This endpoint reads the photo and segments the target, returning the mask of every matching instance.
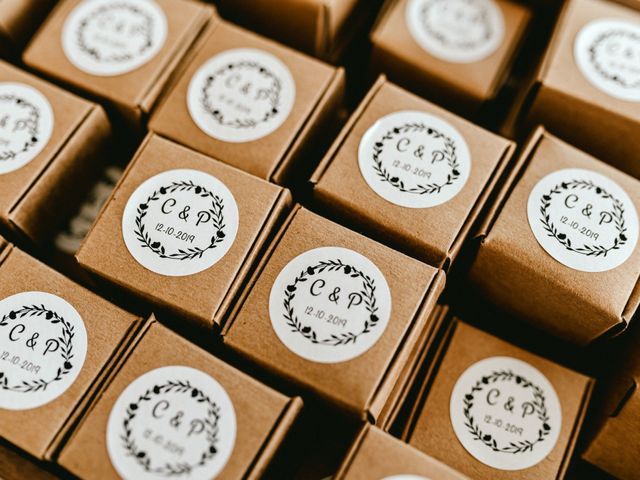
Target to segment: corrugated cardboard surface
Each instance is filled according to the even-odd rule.
[[[71,281],[14,247],[9,247],[3,253],[4,259],[0,265],[0,299],[25,291],[41,291],[57,295],[69,302],[78,312],[84,321],[88,341],[86,358],[82,369],[73,384],[61,395],[52,401],[37,408],[19,411],[0,410],[0,436],[23,449],[36,458],[42,458],[81,400],[105,367],[127,333],[128,329],[135,323],[136,317],[120,309]]]
[[[106,445],[106,427],[112,407],[124,389],[141,375],[151,370],[165,366],[180,365],[195,368],[211,376],[225,389],[231,400],[235,411],[237,428],[234,448],[228,462],[217,478],[222,479],[253,478],[258,477],[273,451],[273,447],[281,443],[301,407],[301,399],[287,397],[267,387],[200,349],[158,323],[153,323],[119,371],[115,374],[101,395],[93,405],[59,456],[58,463],[81,478],[119,478],[110,461]]]
[[[636,210],[640,210],[640,182],[578,150],[540,129],[530,140],[521,162],[526,162],[526,168],[500,210],[492,226],[483,234],[480,249],[470,272],[471,279],[493,302],[538,326],[552,333],[580,344],[586,344],[603,335],[620,332],[631,319],[640,301],[638,274],[640,270],[640,248],[636,248],[630,257],[621,266],[608,271],[592,273],[575,270],[558,262],[543,249],[533,235],[527,217],[527,201],[532,188],[547,174],[565,168],[580,168],[589,169],[609,177],[623,188],[634,203]]]
[[[262,367],[302,386],[356,416],[375,418],[386,401],[404,366],[396,362],[396,357],[406,358],[414,347],[420,332],[426,325],[429,311],[419,313],[423,303],[432,305],[443,289],[444,275],[436,270],[318,216],[299,207],[290,217],[280,236],[275,242],[249,286],[250,290],[228,322],[223,339],[230,348],[257,363]],[[269,316],[269,296],[274,280],[285,265],[295,257],[308,250],[323,246],[339,246],[360,252],[376,264],[387,280],[391,293],[392,313],[384,334],[368,351],[349,361],[332,364],[322,364],[306,360],[289,350],[279,339],[273,330]]]
[[[152,302],[163,306],[196,322],[201,326],[210,327],[219,325],[223,314],[281,215],[289,208],[290,196],[288,190],[268,183],[156,135],[149,135],[130,164],[77,254],[78,261],[84,267],[102,277]],[[233,194],[237,203],[239,214],[239,225],[237,234],[232,246],[222,259],[211,267],[194,275],[174,277],[160,275],[146,269],[131,256],[122,237],[122,215],[129,197],[140,184],[152,176],[168,170],[185,168],[199,170],[214,176],[223,182]]]
[[[582,375],[550,361],[532,354],[462,322],[457,321],[444,357],[436,371],[434,381],[422,406],[418,411],[415,426],[408,439],[410,444],[472,478],[500,480],[504,479],[533,480],[563,478],[592,389],[592,380]],[[544,374],[556,391],[561,405],[562,415],[561,431],[556,445],[547,457],[539,463],[527,469],[512,471],[494,469],[478,461],[467,452],[457,438],[451,425],[449,408],[451,392],[455,383],[465,370],[480,360],[495,356],[510,356],[528,363]]]
[[[346,217],[349,222],[417,258],[437,267],[441,267],[452,260],[455,244],[463,242],[486,199],[488,187],[511,157],[514,144],[416,96],[382,79],[377,82],[372,91],[351,119],[313,177],[315,198],[338,215]],[[458,130],[465,139],[471,155],[470,176],[462,190],[452,199],[436,207],[418,209],[406,208],[390,203],[370,188],[361,174],[358,161],[358,150],[363,135],[380,117],[403,110],[417,110],[442,118]]]

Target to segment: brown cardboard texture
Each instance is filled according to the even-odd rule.
[[[53,0],[3,0],[2,7],[0,10],[0,52],[5,52],[12,56],[16,55],[21,46],[27,41],[28,37],[37,27],[39,23],[53,4]]]
[[[7,445],[0,444],[0,477],[4,480],[22,480],[26,478],[33,480],[59,480],[58,476],[46,470],[42,464],[27,456],[22,452]]]

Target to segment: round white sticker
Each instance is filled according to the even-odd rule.
[[[456,196],[464,186],[470,174],[471,166],[471,156],[465,140],[453,126],[438,117],[417,111],[399,111],[385,116],[376,121],[363,136],[359,145],[358,158],[360,170],[366,182],[376,193],[388,201],[400,206],[412,208],[424,208],[436,206],[446,202]]]
[[[213,138],[228,142],[247,142],[261,138],[273,132],[285,121],[294,105],[296,92],[295,82],[287,66],[274,55],[258,49],[240,48],[225,51],[213,57],[201,66],[191,79],[187,95],[188,109],[193,120],[200,129]]]
[[[577,36],[574,46],[574,54],[576,62],[586,79],[596,87],[609,95],[623,100],[636,102],[640,102],[640,24],[618,19],[599,19],[589,23],[583,27]]]
[[[562,422],[560,402],[553,386],[541,372],[526,362],[510,357],[490,357],[482,360],[470,366],[460,377],[453,388],[450,400],[450,417],[455,434],[462,445],[471,455],[484,464],[500,470],[519,470],[528,468],[542,461],[553,449],[558,439]]]
[[[38,407],[51,401],[61,395],[72,385],[83,366],[87,351],[87,336],[84,323],[78,312],[65,300],[53,294],[42,292],[22,292],[0,300],[0,408],[12,410],[24,410]]]
[[[38,155],[47,144],[52,134],[54,122],[54,116],[52,108],[46,97],[37,90],[29,85],[18,83],[4,83],[0,84],[0,174],[4,174],[18,169],[25,165]]]
[[[483,59],[494,53],[503,41],[505,31],[503,14],[499,6],[492,0],[409,0],[406,9],[406,23],[412,36],[423,49],[435,57],[448,62],[457,63],[472,63]]]
[[[383,334],[389,321],[391,310],[391,295],[389,287],[381,271],[369,259],[354,251],[339,247],[322,247],[307,251],[290,261],[279,274],[272,287],[269,303],[270,319],[275,332],[287,348],[305,359],[321,363],[334,363],[346,361],[361,355],[373,346]]]
[[[564,169],[551,173],[540,180],[532,190],[528,200],[528,218],[531,229],[539,244],[557,261],[574,269],[587,272],[599,272],[612,269],[620,265],[628,259],[636,247],[639,232],[638,217],[634,204],[624,190],[612,180],[596,172],[582,169]]]
[[[122,478],[146,480],[185,477],[195,480],[207,480],[216,477],[226,464],[233,450],[236,437],[236,418],[232,402],[223,387],[213,378],[201,371],[185,366],[167,366],[148,371],[129,384],[116,401],[109,416],[106,435],[108,453],[112,464]]]
[[[167,19],[161,7],[153,0],[83,0],[72,11],[65,22],[62,34],[62,44],[65,54],[71,63],[79,69],[93,75],[104,76],[113,76],[123,74],[140,67],[152,59],[164,45],[167,34]]]
[[[221,181],[209,174],[196,170],[178,169],[163,172],[148,179],[139,186],[130,197],[124,210],[122,221],[123,238],[130,253],[142,266],[156,273],[169,276],[185,276],[200,272],[212,266],[226,254],[235,240],[239,222],[239,213],[233,194]]]

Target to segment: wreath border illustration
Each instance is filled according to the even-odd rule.
[[[288,284],[285,288],[283,305],[285,310],[284,315],[287,325],[295,332],[299,333],[313,344],[325,345],[334,347],[356,342],[359,337],[368,333],[377,326],[379,319],[377,315],[378,308],[375,293],[376,287],[372,278],[352,265],[346,264],[339,260],[333,260],[321,261],[314,265],[308,267],[297,276],[292,283]],[[309,277],[326,271],[331,272],[340,271],[353,278],[361,278],[363,282],[361,293],[364,299],[364,304],[369,316],[360,332],[348,332],[337,335],[332,333],[329,337],[318,339],[317,333],[311,326],[301,324],[291,304],[299,283],[308,281]]]
[[[610,251],[617,250],[627,242],[625,221],[624,218],[625,211],[621,202],[603,188],[598,186],[592,180],[572,180],[570,181],[561,183],[552,188],[548,193],[541,196],[541,201],[540,212],[541,216],[540,220],[547,235],[554,238],[564,247],[569,251],[587,256],[606,257]],[[574,247],[569,237],[563,232],[559,232],[551,220],[550,215],[548,211],[552,200],[552,195],[558,194],[565,190],[570,189],[593,190],[605,200],[611,200],[613,204],[613,213],[614,221],[618,235],[615,239],[612,246],[606,247],[599,245],[589,245],[585,243],[580,247]]]
[[[611,81],[626,89],[640,88],[640,79],[633,83],[629,83],[617,75],[610,73],[603,67],[598,59],[597,50],[599,45],[601,44],[609,38],[615,36],[631,37],[631,39],[640,44],[640,34],[633,32],[629,32],[618,28],[601,33],[592,43],[588,50],[590,61],[597,73],[607,80]]]
[[[131,403],[127,406],[125,418],[122,423],[123,432],[120,436],[123,448],[145,471],[156,475],[167,476],[176,476],[191,473],[193,469],[204,465],[217,454],[217,448],[219,429],[218,424],[220,417],[220,407],[201,390],[192,386],[189,380],[170,380],[160,385],[155,385],[140,395],[136,401]],[[168,462],[159,467],[152,467],[148,453],[138,447],[132,435],[131,421],[135,418],[140,404],[145,401],[150,401],[153,396],[172,392],[189,394],[194,401],[207,404],[207,416],[205,420],[207,445],[196,464],[180,463],[172,464]]]
[[[494,371],[489,375],[483,377],[475,383],[470,392],[465,395],[463,399],[464,407],[465,425],[472,436],[474,440],[480,441],[492,450],[496,452],[517,454],[532,451],[535,445],[544,441],[551,431],[544,392],[541,388],[525,378],[524,376],[515,374],[511,369],[505,370]],[[475,393],[483,390],[485,386],[498,381],[510,381],[514,381],[523,388],[531,388],[533,391],[533,400],[534,410],[538,419],[540,420],[541,426],[538,430],[536,439],[512,442],[505,446],[499,446],[496,440],[492,435],[484,433],[479,427],[471,413]]]
[[[200,103],[202,108],[206,112],[218,123],[222,126],[238,128],[254,128],[260,123],[265,123],[278,114],[282,88],[282,84],[279,78],[270,70],[256,61],[245,60],[243,61],[229,63],[219,68],[207,77],[202,87]],[[262,118],[257,120],[249,117],[241,118],[237,117],[230,121],[225,119],[224,115],[219,108],[215,107],[210,95],[209,90],[218,77],[230,70],[239,69],[248,69],[257,70],[259,74],[266,78],[271,80],[271,90],[275,93],[269,96],[269,101],[271,109],[266,112]]]
[[[456,147],[455,143],[451,138],[431,127],[427,127],[423,122],[412,122],[403,124],[390,130],[377,142],[373,145],[373,160],[374,164],[373,168],[375,172],[382,181],[390,184],[401,192],[420,195],[429,194],[439,194],[443,188],[452,185],[460,176],[460,166],[456,152]],[[411,132],[423,132],[437,139],[443,139],[445,144],[444,153],[450,171],[447,175],[446,181],[442,183],[436,183],[418,184],[413,187],[406,187],[403,181],[398,176],[392,176],[384,166],[380,157],[383,152],[385,142],[393,139],[396,135]]]
[[[19,384],[9,385],[8,375],[4,372],[0,371],[0,389],[22,393],[37,392],[41,390],[45,391],[49,384],[63,379],[72,369],[73,349],[74,326],[53,310],[47,309],[44,304],[38,305],[34,304],[32,305],[23,305],[20,309],[11,311],[3,316],[0,320],[0,327],[4,326],[8,326],[10,321],[27,317],[40,317],[44,316],[46,320],[53,324],[61,323],[62,329],[61,336],[57,338],[61,346],[60,354],[63,361],[62,365],[57,369],[56,374],[53,379],[48,380],[41,378],[29,381],[23,381]]]
[[[29,140],[26,141],[22,149],[17,151],[12,149],[0,151],[0,161],[7,161],[14,160],[18,155],[26,152],[38,143],[38,126],[40,122],[40,111],[36,106],[27,100],[15,94],[4,94],[0,96],[0,102],[13,102],[30,110],[27,122],[28,131],[31,136]]]
[[[142,244],[142,248],[148,248],[161,258],[175,260],[190,260],[202,257],[205,252],[216,247],[219,243],[223,242],[226,236],[224,230],[226,226],[224,222],[224,203],[221,197],[215,194],[206,188],[190,180],[186,181],[174,182],[166,186],[162,186],[152,192],[146,200],[138,205],[135,220],[135,226],[134,233],[138,241]],[[195,194],[203,198],[211,198],[212,207],[209,211],[212,217],[213,227],[215,231],[208,246],[182,249],[178,249],[177,253],[167,253],[161,241],[152,239],[147,232],[143,220],[148,211],[149,203],[160,199],[159,195],[164,195],[178,191],[189,191],[193,189]]]
[[[441,33],[434,29],[429,18],[429,10],[435,5],[424,4],[420,10],[420,23],[427,34],[428,34],[442,45],[448,47],[459,48],[463,50],[470,50],[479,46],[486,42],[490,41],[494,33],[492,25],[488,18],[489,16],[487,9],[482,9],[481,19],[485,28],[486,32],[480,39],[473,41],[452,42],[451,40]]]

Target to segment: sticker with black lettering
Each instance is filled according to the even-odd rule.
[[[188,478],[194,480],[207,480],[216,477],[223,469],[232,453],[236,437],[236,418],[232,402],[223,387],[212,377],[199,370],[184,366],[166,366],[149,371],[130,383],[119,396],[112,409],[108,420],[106,436],[108,453],[112,464],[122,478],[130,479],[151,480],[163,478]]]
[[[589,23],[581,29],[576,38],[574,45],[574,54],[576,62],[586,79],[593,85],[610,96],[627,101],[640,102],[640,23],[619,19],[597,19]]]
[[[367,184],[379,195],[388,201],[397,205],[410,208],[426,208],[436,206],[449,201],[459,193],[469,178],[471,167],[471,156],[465,139],[454,127],[440,118],[420,111],[400,111],[385,116],[376,121],[363,136],[359,145],[358,158],[360,170]]]
[[[192,77],[187,94],[188,109],[193,120],[200,129],[213,138],[227,142],[246,142],[256,140],[273,132],[281,126],[293,108],[296,94],[295,82],[287,66],[280,59],[261,49],[239,48],[225,51],[216,55],[203,64]]]
[[[148,62],[158,53],[165,43],[167,35],[167,19],[161,7],[153,0],[83,0],[72,11],[65,22],[62,33],[62,44],[65,54],[71,63],[79,69],[90,74],[100,76],[115,76],[135,70]]]
[[[406,9],[406,24],[415,41],[427,52],[437,58],[452,63],[470,63],[480,61],[495,52],[502,43],[505,32],[504,19],[501,9],[494,0],[409,0]]]
[[[36,408],[55,399],[64,393],[74,382],[83,366],[87,352],[87,334],[83,320],[74,307],[60,297],[49,293],[33,291],[15,294],[0,301],[0,409],[21,410]]]
[[[545,376],[532,365],[513,357],[490,357],[473,364],[459,377],[453,388],[450,400],[450,417],[455,434],[462,445],[471,455],[484,464],[500,470],[520,470],[534,466],[546,458],[553,449],[559,437],[562,421],[560,401],[554,388]]]
[[[607,177],[593,171],[582,169],[564,169],[553,172],[541,179],[532,190],[528,202],[528,220],[534,236],[547,253],[559,262],[573,269],[588,272],[599,272],[613,269],[625,262],[632,254],[637,244],[639,229],[637,211],[632,201],[624,190],[616,183]]]
[[[17,170],[27,164],[37,156],[47,144],[52,134],[54,122],[54,115],[50,104],[45,96],[33,87],[20,83],[1,82],[0,87],[0,175]]]
[[[169,276],[185,276],[200,272],[212,266],[222,258],[231,247],[235,239],[239,222],[238,208],[234,196],[224,183],[212,175],[200,171],[187,169],[177,169],[163,172],[148,179],[139,186],[129,198],[122,217],[122,230],[125,243],[132,256],[144,267],[156,273]]]
[[[339,247],[320,247],[306,252],[291,260],[281,271],[272,286],[269,303],[270,318],[274,331],[287,348],[305,359],[321,363],[334,363],[346,361],[361,355],[372,347],[383,334],[389,321],[391,310],[391,295],[389,287],[383,274],[368,258],[354,251]]]

